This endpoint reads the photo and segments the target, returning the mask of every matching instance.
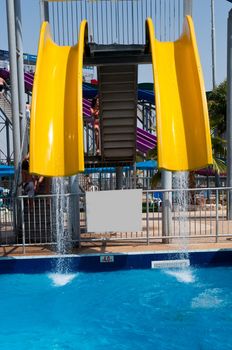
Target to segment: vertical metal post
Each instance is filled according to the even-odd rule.
[[[22,32],[21,9],[21,1],[19,0],[14,0],[15,8],[15,17],[16,43],[17,59],[18,81],[19,104],[19,114],[20,122],[21,138],[22,152],[24,155],[27,153],[28,145],[28,137],[26,129],[27,123],[26,124],[25,111],[26,103],[25,99],[24,76],[24,66],[23,55]]]
[[[86,146],[87,150],[86,151],[88,152],[86,152],[89,157],[90,152],[89,151],[90,147],[90,143],[89,140],[90,142],[89,137],[90,137],[89,132],[89,126],[87,121],[86,124]]]
[[[137,173],[136,168],[136,162],[134,162],[133,167],[133,177],[134,181],[133,188],[136,189],[136,184],[137,180],[136,171]]]
[[[73,240],[77,240],[79,245],[80,245],[80,208],[79,203],[80,199],[79,184],[79,179],[78,175],[74,175],[69,178],[69,182],[71,195],[70,201],[71,199],[71,209],[70,207],[71,214],[71,218],[72,238]]]
[[[215,21],[214,4],[214,0],[211,0],[211,36],[212,54],[212,79],[213,89],[215,89],[216,85],[216,57],[215,40]]]
[[[172,196],[171,192],[167,191],[163,192],[162,212],[162,236],[166,237],[170,236],[172,231]],[[162,171],[162,188],[166,190],[169,189],[170,191],[172,188],[172,173],[168,171]],[[169,242],[168,238],[163,238],[163,243],[169,243]]]
[[[218,242],[218,224],[219,222],[218,223],[219,218],[218,209],[219,200],[219,196],[218,189],[216,189],[216,242]]]
[[[229,12],[228,21],[228,31],[227,36],[228,34],[227,43],[227,186],[232,188],[232,8]],[[230,190],[228,196],[228,205],[227,210],[228,220],[232,220],[232,190]]]
[[[25,254],[25,241],[26,243],[25,238],[25,227],[24,212],[25,208],[24,210],[24,198],[21,197],[20,199],[21,203],[21,214],[22,230],[22,240],[23,250],[23,254]]]
[[[48,2],[45,0],[40,0],[40,12],[41,22],[46,21],[50,22],[49,21],[49,11]]]
[[[15,24],[14,0],[6,0],[7,17],[8,35],[9,54],[10,62],[10,69],[11,91],[11,100],[12,109],[13,139],[14,157],[14,161],[15,169],[19,168],[18,167],[20,156],[20,134],[19,111],[19,106],[18,83],[17,65],[16,48]]]
[[[9,124],[9,120],[7,118],[5,122],[6,130],[6,141],[7,157],[7,163],[9,166],[11,162],[10,151],[10,141],[9,128],[10,128]]]
[[[89,28],[89,32],[90,42],[93,42],[94,40],[93,34],[94,22],[93,11],[93,7],[92,9],[93,3],[91,2],[89,2],[89,15],[90,13],[89,18],[90,23]],[[106,5],[107,7],[107,4]]]
[[[149,197],[149,193],[150,192],[146,191],[146,227],[147,243],[148,246],[149,242],[149,199],[148,195]]]
[[[123,188],[123,167],[117,166],[116,169],[116,189],[119,190]]]
[[[183,12],[184,18],[187,14],[188,15],[192,16],[192,0],[183,0]]]
[[[102,188],[102,174],[100,171],[99,176],[99,180],[98,178],[99,182],[99,189],[101,192]],[[104,188],[103,187],[103,189],[104,189]]]

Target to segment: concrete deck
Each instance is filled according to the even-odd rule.
[[[117,245],[113,245],[112,243],[104,245],[99,243],[94,244],[92,242],[90,247],[86,244],[81,248],[77,248],[73,249],[72,254],[101,254],[137,252],[143,252],[174,251],[180,251],[180,245],[176,244],[165,244],[161,243],[151,244],[142,244],[134,243],[136,244],[125,245],[125,243],[120,246],[117,242]],[[34,246],[27,247],[24,255],[21,247],[8,247],[0,247],[0,257],[7,257],[28,256],[35,256],[56,255],[55,251],[48,247]],[[232,240],[228,240],[227,242],[211,243],[199,243],[189,244],[186,248],[189,250],[207,250],[232,249]]]

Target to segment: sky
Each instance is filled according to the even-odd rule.
[[[209,90],[212,88],[212,75],[211,52],[211,21],[210,0],[193,0],[193,16],[198,45],[204,76],[206,89]],[[232,4],[225,0],[215,0],[215,21],[216,43],[216,79],[217,85],[226,78],[226,64],[227,28],[227,19],[230,8],[232,8]],[[21,0],[22,12],[23,34],[23,43],[24,51],[32,54],[36,54],[39,35],[40,25],[39,0]],[[5,0],[0,0],[0,16],[1,20],[0,43],[0,49],[8,49],[6,16],[5,5]],[[152,82],[152,71],[150,65],[146,65],[139,68],[139,82]]]
[[[198,46],[203,72],[205,82],[205,86],[207,91],[212,89],[211,36],[211,11],[210,6],[211,0],[193,0],[193,16]],[[215,12],[216,52],[216,83],[219,84],[226,78],[227,62],[227,21],[229,10],[232,8],[232,4],[225,0],[215,0]],[[37,49],[40,27],[40,15],[39,0],[21,0],[23,32],[23,44],[24,52],[32,54],[37,54]],[[5,5],[7,0],[0,0],[0,21],[1,25],[0,36],[0,49],[8,50],[7,26],[6,11]],[[139,73],[138,78],[139,82],[153,82],[151,65],[143,65],[139,67]],[[0,136],[0,148],[2,148],[3,139]]]

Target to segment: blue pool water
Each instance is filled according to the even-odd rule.
[[[135,270],[104,273],[80,273],[67,275],[49,274],[26,275],[20,274],[0,275],[0,293],[1,297],[0,320],[0,350],[23,349],[79,349],[83,350],[108,349],[118,349],[122,350],[131,349],[155,350],[174,349],[201,349],[205,350],[232,349],[232,267],[202,268],[179,271],[173,270]]]

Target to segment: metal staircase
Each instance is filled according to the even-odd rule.
[[[136,149],[136,129],[137,107],[137,65],[133,64],[128,64],[126,65],[113,65],[99,66],[98,71],[99,82],[100,108],[101,144],[102,160],[109,162],[123,162],[132,163],[135,161]]]
[[[8,97],[5,93],[1,94],[0,95],[0,109],[3,114],[8,120],[10,123],[11,125],[12,123],[12,112],[10,99]]]

